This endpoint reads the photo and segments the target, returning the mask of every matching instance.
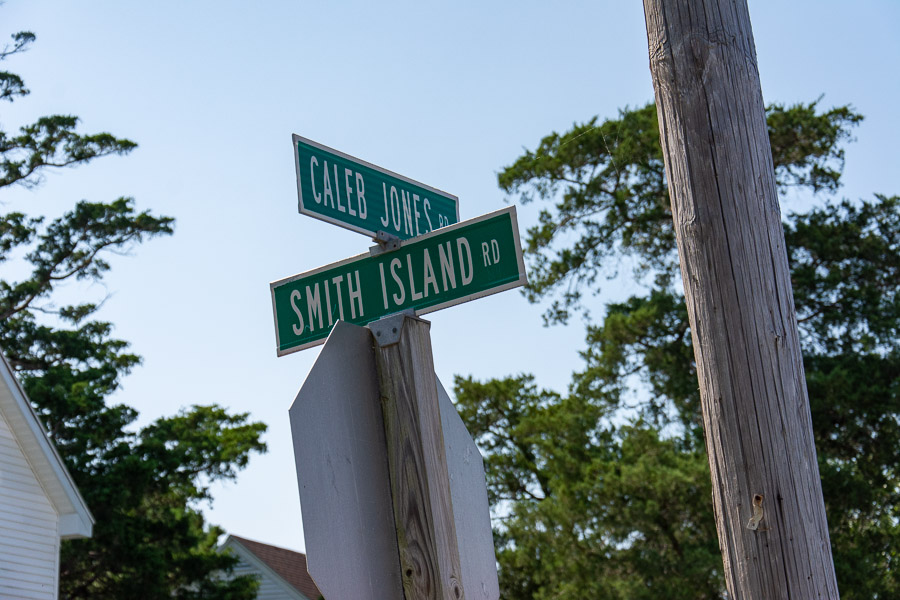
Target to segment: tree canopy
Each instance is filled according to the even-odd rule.
[[[113,324],[96,319],[101,303],[88,301],[74,305],[56,306],[55,293],[63,282],[76,280],[100,282],[111,267],[104,257],[111,252],[127,252],[143,241],[173,233],[174,219],[137,210],[133,198],[123,197],[107,202],[79,201],[61,217],[48,221],[19,212],[0,213],[0,262],[21,261],[28,266],[21,280],[0,279],[0,347],[9,360],[96,519],[93,538],[64,542],[60,552],[60,597],[65,598],[224,598],[255,598],[256,581],[247,577],[221,578],[237,561],[216,551],[220,530],[205,523],[198,503],[211,500],[209,486],[216,481],[233,479],[253,453],[266,450],[261,438],[266,425],[250,422],[248,414],[230,414],[217,405],[193,406],[135,431],[133,425],[138,413],[131,407],[106,402],[125,376],[141,362],[127,342],[113,338]],[[137,144],[107,133],[81,134],[77,116],[51,115],[20,127],[16,133],[0,132],[0,189],[14,185],[36,187],[47,168],[82,165],[102,156],[129,154]],[[12,102],[30,93],[20,75],[0,70],[0,99]],[[0,61],[26,50],[36,37],[31,32],[19,32],[0,53]]]
[[[486,381],[457,377],[455,389],[460,413],[485,455],[503,597],[515,599],[650,598],[697,599],[726,598],[713,512],[690,328],[682,294],[655,106],[650,104],[602,121],[596,117],[561,134],[551,133],[498,174],[500,188],[523,202],[541,202],[539,222],[526,233],[530,281],[525,293],[530,302],[547,302],[546,323],[566,323],[580,310],[587,316],[584,361],[566,394],[540,389],[528,374]],[[821,474],[839,586],[845,598],[885,598],[900,595],[900,524],[900,458],[895,451],[900,443],[900,198],[880,195],[865,201],[833,200],[840,186],[845,144],[862,118],[849,105],[823,110],[818,103],[770,106],[766,112],[779,192],[797,188],[820,200],[808,211],[786,213],[784,223]],[[624,268],[646,291],[607,302],[594,321],[591,297]]]

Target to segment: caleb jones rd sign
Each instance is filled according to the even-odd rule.
[[[452,195],[394,173],[294,134],[293,141],[299,200],[299,212],[372,237],[380,230],[402,239],[413,238],[459,221],[458,198]]]
[[[323,343],[335,323],[340,320],[359,325],[365,325],[388,315],[411,309],[419,315],[523,285],[527,282],[514,207],[510,207],[402,242],[399,249],[374,255],[363,254],[271,283],[278,356],[283,355]]]

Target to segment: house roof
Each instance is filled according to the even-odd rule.
[[[286,583],[311,600],[319,600],[321,593],[308,573],[306,555],[302,553],[270,545],[233,535],[229,535],[225,543],[237,543],[267,566]]]
[[[91,537],[94,519],[57,451],[39,420],[5,356],[0,351],[0,417],[5,419],[39,482],[59,516],[58,534],[64,539]]]

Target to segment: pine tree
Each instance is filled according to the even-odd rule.
[[[108,253],[128,251],[143,241],[173,233],[173,218],[136,210],[133,198],[122,197],[107,203],[80,201],[61,217],[50,221],[13,211],[0,215],[0,262],[26,262],[28,274],[20,280],[0,279],[0,344],[96,519],[93,538],[63,542],[60,563],[60,598],[143,599],[197,598],[246,599],[255,597],[257,581],[246,577],[223,579],[237,559],[217,553],[216,542],[222,531],[206,524],[198,505],[211,499],[208,487],[215,481],[233,479],[252,453],[266,450],[260,438],[266,425],[251,422],[247,414],[231,415],[218,406],[193,406],[172,417],[162,418],[136,432],[131,428],[138,413],[128,406],[106,402],[122,380],[140,361],[126,342],[113,338],[113,324],[95,319],[100,305],[91,301],[56,308],[55,291],[66,281],[100,282],[111,266],[103,259]],[[107,133],[79,134],[77,117],[53,114],[21,127],[16,134],[0,131],[0,189],[15,185],[36,187],[45,169],[82,165],[102,156],[128,154],[137,144]],[[12,102],[30,93],[20,75],[0,70],[0,99]],[[0,53],[0,61],[25,50],[36,38],[31,32],[19,32]]]
[[[524,202],[542,202],[539,221],[525,236],[530,282],[525,295],[533,302],[547,302],[546,323],[566,323],[581,312],[587,320],[584,366],[575,373],[567,395],[540,390],[528,375],[481,382],[458,377],[456,392],[462,417],[485,453],[491,501],[497,516],[495,536],[504,598],[533,599],[631,598],[724,599],[722,565],[714,524],[691,337],[680,282],[655,107],[649,104],[601,122],[598,117],[546,138],[498,174],[500,188]],[[821,474],[839,586],[844,598],[894,597],[900,593],[897,558],[900,547],[900,459],[895,451],[900,443],[900,198],[877,195],[869,201],[834,201],[843,167],[845,143],[862,117],[846,106],[823,110],[817,103],[769,106],[767,116],[776,174],[783,196],[796,189],[820,200],[810,211],[786,214],[785,228]],[[622,266],[634,265],[632,276],[648,291],[605,304],[600,321],[590,320],[591,297],[603,290],[603,282]]]

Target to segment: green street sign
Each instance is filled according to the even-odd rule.
[[[394,173],[297,135],[293,135],[293,141],[299,201],[299,212],[372,237],[380,230],[402,239],[417,237],[459,221],[458,198],[452,195]]]
[[[519,236],[515,207],[511,206],[401,243],[400,249],[374,254],[364,254],[270,283],[275,321],[277,352],[280,356],[323,343],[337,321],[341,320],[358,325],[365,325],[388,315],[411,309],[420,315],[520,286],[527,282]]]

